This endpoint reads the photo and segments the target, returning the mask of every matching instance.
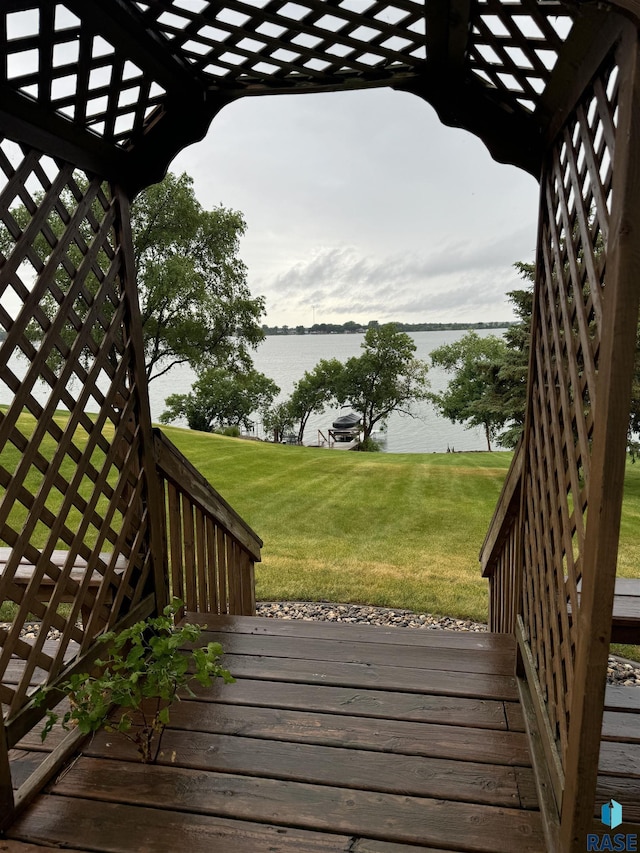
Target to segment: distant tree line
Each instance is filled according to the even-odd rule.
[[[363,334],[370,328],[374,328],[380,325],[378,321],[370,321],[365,325],[352,321],[348,321],[342,324],[317,323],[309,327],[299,325],[291,327],[287,325],[279,326],[262,325],[262,331],[266,336],[277,335],[335,334]],[[416,323],[412,324],[408,323],[393,322],[392,325],[398,330],[404,332],[439,331],[475,329],[503,329],[514,324],[509,321],[493,321],[489,322],[480,322]]]

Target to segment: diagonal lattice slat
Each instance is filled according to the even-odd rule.
[[[223,85],[245,86],[268,85],[275,87],[294,78],[301,87],[306,83],[326,83],[337,76],[384,75],[390,70],[405,69],[426,59],[424,12],[423,4],[414,0],[359,2],[349,0],[333,3],[272,1],[259,4],[237,0],[229,0],[224,4],[197,4],[204,7],[198,12],[167,0],[139,5],[144,11],[145,20],[153,24],[192,65]]]
[[[562,762],[566,755],[577,636],[577,618],[588,507],[591,446],[597,403],[596,388],[605,287],[606,252],[611,206],[612,180],[617,117],[618,69],[610,59],[583,97],[550,152],[543,178],[540,251],[538,260],[531,387],[530,436],[527,447],[523,541],[524,572],[523,595],[523,622]]]
[[[122,284],[122,254],[116,240],[117,205],[105,185],[65,164],[5,140],[0,143],[0,321],[5,338],[0,349],[0,493],[0,542],[1,550],[0,601],[9,602],[10,624],[0,628],[0,697],[9,721],[21,710],[37,683],[50,683],[74,657],[87,650],[97,634],[135,607],[148,589],[150,566],[146,483],[142,470],[138,388],[134,379],[132,345],[127,329],[129,310]],[[27,643],[20,634],[31,615],[41,622],[39,635]],[[55,658],[45,653],[44,642],[51,629],[61,638]],[[24,663],[14,677],[16,657]]]
[[[0,29],[4,35],[7,55],[6,65],[0,64],[0,82],[8,84],[40,105],[49,106],[63,117],[88,129],[96,135],[118,144],[141,132],[144,123],[160,102],[166,91],[153,76],[136,65],[92,23],[91,14],[78,15],[63,3],[43,2],[26,3],[26,10],[0,13]]]
[[[135,148],[172,99],[215,91],[224,97],[311,90],[317,91],[397,84],[429,74],[430,38],[437,39],[428,22],[435,13],[442,26],[448,26],[446,9],[431,10],[434,0],[268,0],[225,0],[224,4],[197,0],[152,0],[108,5],[100,13],[76,0],[52,3],[45,0],[26,0],[0,13],[0,40],[6,52],[6,63],[0,65],[0,85],[122,151]],[[535,114],[573,23],[570,11],[555,2],[481,0],[472,6],[464,54],[454,61],[456,75],[462,66],[466,75],[485,87],[490,97],[514,113]],[[137,50],[121,42],[122,30],[129,22],[146,44]]]
[[[571,30],[572,20],[566,10],[554,10],[555,14],[549,14],[550,9],[530,0],[506,4],[497,0],[483,0],[476,5],[476,13],[472,20],[472,30],[468,53],[469,66],[474,75],[496,91],[509,92],[519,106],[530,112],[536,109],[539,97],[544,92],[563,45]]]

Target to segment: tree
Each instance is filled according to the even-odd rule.
[[[431,353],[432,364],[454,374],[445,391],[438,394],[431,394],[430,398],[442,415],[453,422],[467,424],[467,428],[479,426],[484,427],[488,450],[491,451],[491,442],[507,419],[504,405],[505,387],[500,377],[500,372],[506,356],[507,346],[503,340],[495,336],[481,337],[473,330],[454,343],[439,347]]]
[[[274,443],[280,443],[283,439],[285,434],[293,430],[295,421],[290,408],[289,401],[284,401],[266,408],[263,412],[263,426],[266,434],[272,436]]]
[[[416,345],[407,333],[398,331],[396,324],[391,323],[380,326],[372,326],[368,328],[361,346],[364,351],[361,356],[349,358],[337,378],[335,397],[342,404],[349,403],[355,412],[361,416],[364,442],[366,442],[376,424],[384,421],[393,411],[413,416],[411,406],[413,402],[428,398],[427,364],[414,356]]]
[[[509,424],[507,428],[499,437],[500,443],[506,447],[515,447],[523,430],[527,399],[527,381],[533,308],[533,290],[535,279],[535,265],[519,262],[513,265],[528,285],[525,289],[511,291],[508,296],[520,321],[508,329],[504,336],[507,348],[500,372],[502,387],[504,412]],[[628,448],[634,461],[640,449],[638,438],[640,434],[640,320],[638,322],[634,377],[632,388],[632,398],[628,431]]]
[[[225,365],[243,369],[252,366],[249,351],[265,338],[259,322],[265,310],[263,297],[252,297],[247,284],[247,270],[238,255],[240,237],[245,233],[246,226],[241,213],[219,206],[209,211],[202,208],[195,197],[191,178],[185,174],[178,177],[169,173],[163,181],[146,189],[132,205],[131,219],[136,269],[141,305],[146,370],[149,381],[165,373],[176,364],[187,362],[196,370]]]
[[[527,401],[528,371],[531,336],[531,326],[533,307],[533,285],[535,278],[535,265],[519,262],[514,265],[523,279],[529,283],[528,287],[511,291],[507,295],[519,320],[507,329],[504,335],[506,346],[504,358],[499,374],[503,396],[503,406],[507,427],[499,436],[500,445],[513,449],[517,444],[523,429]]]
[[[182,417],[186,418],[190,428],[211,433],[215,427],[244,426],[246,430],[252,427],[250,416],[254,413],[268,408],[280,391],[279,387],[270,379],[253,368],[241,371],[233,371],[223,368],[209,368],[194,383],[190,394],[171,394],[166,400],[167,409],[160,415],[161,423],[169,423]]]
[[[196,370],[225,365],[249,367],[251,363],[249,351],[265,338],[259,323],[264,311],[264,297],[252,297],[247,284],[247,269],[238,256],[239,242],[247,227],[241,213],[221,206],[206,211],[195,198],[191,178],[184,173],[179,177],[169,173],[163,181],[144,190],[131,206],[131,222],[135,267],[142,319],[146,374],[149,381],[164,374],[176,364],[188,363]],[[61,217],[54,210],[34,243],[37,256],[45,264],[65,229]],[[79,268],[83,255],[77,243],[73,241],[66,249],[67,260],[56,269],[55,282],[60,292],[65,295],[74,284],[73,270]],[[91,269],[74,304],[74,311],[80,320],[86,319],[101,283]],[[89,245],[105,212],[95,199],[91,208],[92,216],[86,216],[80,229],[81,239]],[[53,319],[59,308],[58,302],[50,292],[40,304],[47,318]],[[17,225],[24,230],[32,216],[23,205],[11,211]],[[46,329],[43,324],[33,320],[26,333],[36,343],[43,339]],[[7,255],[13,250],[13,240],[6,229],[0,229],[0,252]],[[65,343],[71,347],[77,335],[76,326],[66,322],[60,333]],[[62,205],[72,212],[78,203],[68,188],[61,196]],[[49,366],[56,371],[61,368],[64,359],[55,349],[48,357]],[[109,320],[116,308],[107,298],[99,310],[104,320]],[[94,323],[94,348],[104,330],[100,323]],[[76,177],[79,192],[86,191],[88,184]],[[87,346],[84,353],[87,360],[92,356]],[[42,198],[41,194],[34,199],[38,205]]]
[[[310,371],[306,371],[301,379],[295,384],[294,389],[288,402],[289,411],[294,423],[298,423],[298,442],[302,443],[305,428],[311,414],[322,412],[330,400],[334,398],[339,378],[343,369],[342,363],[336,359],[323,359]]]

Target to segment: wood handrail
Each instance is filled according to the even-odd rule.
[[[154,451],[156,464],[161,474],[173,482],[179,489],[188,493],[192,502],[197,504],[205,513],[217,520],[242,546],[256,561],[260,561],[263,542],[253,530],[167,437],[159,428],[154,428]]]
[[[479,555],[483,577],[490,577],[494,571],[498,554],[514,523],[518,513],[524,455],[522,442],[520,442],[515,452],[485,539]]]
[[[157,473],[165,495],[164,512],[164,528],[169,574],[169,592],[184,603],[186,610],[193,613],[224,613],[232,615],[255,615],[255,563],[261,560],[262,541],[252,529],[159,429],[154,429],[154,454]]]

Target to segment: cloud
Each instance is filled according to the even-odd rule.
[[[395,318],[411,320],[488,319],[510,316],[503,294],[518,283],[511,265],[516,261],[533,259],[537,189],[530,175],[492,161],[482,143],[467,132],[442,126],[432,108],[415,96],[384,89],[357,92],[245,99],[227,106],[215,121],[206,140],[180,154],[173,166],[193,174],[198,197],[205,206],[220,203],[243,211],[249,228],[241,244],[241,256],[248,266],[252,293],[266,295],[269,324],[310,325],[314,318],[336,321]]]
[[[516,260],[529,258],[530,252],[525,250],[532,229],[522,227],[491,242],[474,243],[459,239],[425,252],[397,253],[379,257],[364,253],[355,246],[325,247],[317,249],[308,257],[263,283],[271,315],[286,311],[290,318],[296,310],[300,312],[299,322],[307,323],[309,311],[317,307],[318,314],[359,318],[369,317],[426,320],[435,314],[476,315],[475,319],[492,319],[487,313],[499,311],[501,320],[510,313],[505,300],[505,292],[515,286],[517,278],[512,266]],[[477,318],[479,311],[485,314]]]

